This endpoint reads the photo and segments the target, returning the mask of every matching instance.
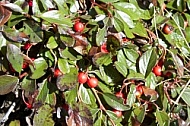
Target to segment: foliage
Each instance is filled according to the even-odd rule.
[[[189,125],[190,119],[190,100],[188,97],[190,94],[189,79],[190,67],[190,39],[189,35],[190,31],[190,0],[153,0],[150,2],[147,0],[58,0],[12,0],[11,2],[5,1],[0,1],[0,71],[1,125],[30,125],[41,126],[46,125],[50,126],[67,125],[90,126],[113,125],[122,126],[159,125],[163,126],[176,125]],[[78,82],[78,72],[85,72],[89,78],[98,78],[98,85],[91,89],[86,83],[82,84]],[[161,74],[155,74],[153,70],[157,66],[161,67]],[[114,110],[122,111],[122,117],[117,117]],[[73,26],[80,22],[81,29],[77,31]],[[114,95],[118,92],[122,93],[121,98]],[[26,121],[26,116],[31,121]],[[56,71],[60,72],[55,74]]]

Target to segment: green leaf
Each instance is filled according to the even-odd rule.
[[[137,60],[139,56],[138,52],[133,49],[128,49],[124,48],[124,52],[126,56],[131,62],[136,63]]]
[[[88,104],[92,104],[90,95],[88,94],[91,93],[92,94],[91,90],[86,88],[85,88],[83,84],[80,84],[79,91],[78,90],[79,94],[80,96],[81,94],[81,99],[83,103]]]
[[[93,57],[93,63],[98,66],[105,65],[106,66],[110,64],[111,62],[112,64],[112,59],[110,53],[103,53],[102,52],[95,54]]]
[[[139,7],[136,1],[132,2],[129,2],[131,3],[125,2],[118,2],[113,4],[113,5],[116,9],[124,12],[130,16],[132,20],[138,20],[142,18],[143,19],[149,19],[150,17],[149,11],[148,10],[144,10]]]
[[[97,46],[100,46],[103,41],[105,40],[106,32],[106,27],[104,27],[98,31],[96,35],[96,42]]]
[[[7,47],[7,54],[6,55],[8,60],[11,64],[14,70],[20,73],[22,69],[23,59],[23,55],[22,57],[21,52],[20,47],[19,49],[16,45],[12,44],[8,44]]]
[[[64,94],[66,102],[68,105],[72,105],[76,103],[77,101],[76,102],[77,98],[78,94],[77,95],[78,90],[78,86],[77,86],[72,89],[68,91],[65,91]]]
[[[37,101],[43,104],[45,104],[45,101],[49,92],[48,85],[48,84],[47,80],[44,80],[43,82],[39,84],[39,92],[36,98]]]
[[[28,36],[24,33],[14,29],[11,29],[7,27],[5,27],[5,28],[2,32],[3,36],[9,41],[12,42],[25,42],[29,40]]]
[[[119,18],[115,17],[113,19],[112,17],[112,22],[117,31],[120,32],[124,30],[124,24],[123,23]]]
[[[46,45],[47,47],[47,48],[51,49],[55,49],[58,45],[55,39],[55,37],[51,36],[48,41]]]
[[[170,121],[168,114],[166,112],[162,111],[160,111],[157,109],[155,114],[156,118],[157,121],[160,126],[169,126],[169,119]]]
[[[19,120],[13,120],[15,121],[11,121],[9,125],[10,126],[20,126],[21,125]]]
[[[63,16],[61,12],[58,10],[50,10],[52,11],[48,11],[42,14],[41,15],[40,17],[45,20],[51,23],[56,23],[58,25],[65,25],[69,27],[72,27],[72,23],[70,19]]]
[[[41,13],[39,8],[40,8],[38,4],[39,1],[37,0],[33,0],[32,3],[32,11],[35,16],[39,16]]]
[[[31,79],[37,79],[41,77],[45,74],[48,67],[48,65],[45,59],[41,57],[34,60],[34,62],[35,69],[34,70],[33,66],[30,65],[31,72],[32,72],[30,76]]]
[[[35,23],[32,21],[24,21],[24,25],[23,23],[25,30],[24,28],[24,33],[25,33],[30,36],[30,41],[36,43],[41,42],[44,36],[43,35],[43,31],[40,26],[36,23]]]
[[[70,68],[69,64],[67,60],[62,58],[59,58],[58,61],[58,67],[63,74],[69,73],[70,72]]]
[[[56,83],[59,90],[62,91],[68,90],[74,88],[78,83],[77,77],[78,75],[78,71],[75,67],[71,67],[70,70],[70,72],[66,74],[61,76],[58,78],[57,77],[57,82]]]
[[[1,75],[0,78],[0,95],[4,95],[9,93],[14,89],[16,85],[19,81],[19,79],[17,77],[9,75]]]
[[[142,123],[145,117],[146,111],[146,106],[144,105],[139,107],[138,107],[133,110],[134,113],[136,118],[138,121],[138,122]]]
[[[4,6],[11,9],[13,11],[22,13],[23,11],[21,7],[13,3],[9,3],[2,5]]]
[[[75,41],[71,36],[67,35],[60,35],[60,38],[63,43],[67,46],[69,47],[73,47],[75,43]]]
[[[78,60],[82,58],[73,48],[66,47],[65,49],[61,50],[60,49],[60,54],[62,58],[64,58],[75,61],[76,60]]]
[[[119,18],[123,23],[128,25],[130,29],[131,28],[134,28],[135,27],[133,22],[130,16],[122,11],[116,10],[115,13],[115,17]]]
[[[122,117],[118,118],[116,114],[112,111],[108,110],[106,110],[106,114],[113,120],[114,120],[115,124],[116,122],[120,122],[122,119]]]
[[[152,69],[155,65],[157,60],[157,55],[154,48],[153,48],[149,50],[142,54],[142,55],[139,60],[139,67],[140,73],[141,73],[146,77],[149,75],[152,70]]]
[[[145,86],[146,86],[152,89],[155,89],[157,82],[156,84],[157,80],[157,79],[155,75],[153,74],[155,73],[150,73],[147,77],[145,82]]]
[[[127,76],[128,72],[128,70],[126,66],[126,62],[120,62],[116,61],[115,63],[114,61],[114,64],[117,70],[125,77]]]
[[[52,1],[50,0],[40,0],[40,1],[42,4],[45,10],[48,10],[50,8],[55,8],[55,6],[54,6]]]
[[[102,94],[104,99],[108,105],[117,110],[123,111],[131,109],[130,108],[130,107],[126,105],[123,104],[123,99],[121,98],[116,97],[114,94],[108,93],[104,93]]]
[[[103,83],[99,81],[98,84],[98,86],[101,90],[102,91],[105,93],[112,93],[112,92],[108,86],[107,86]]]
[[[22,80],[21,84],[21,88],[27,92],[34,92],[36,89],[36,85],[35,80],[30,79],[27,77],[26,77]]]
[[[141,80],[144,80],[145,78],[143,74],[135,72],[136,71],[130,71],[130,72],[127,77],[127,79]]]
[[[134,26],[136,27],[132,29],[132,32],[137,35],[143,37],[148,38],[148,36],[147,32],[145,28],[141,22],[136,22],[138,23]]]
[[[35,114],[34,116],[33,125],[38,126],[54,126],[54,123],[52,115],[53,117],[52,112],[53,114],[53,108],[51,107],[47,104],[45,105],[44,105],[41,107],[39,109]]]
[[[190,98],[189,100],[190,93],[190,89],[188,88],[186,88],[182,94],[181,97],[185,102],[189,107],[190,105]],[[177,90],[180,95],[181,91]]]
[[[132,107],[136,100],[136,96],[134,92],[136,90],[136,86],[135,85],[131,85],[130,88],[130,92],[128,93],[127,100],[127,106],[128,104],[131,108]]]

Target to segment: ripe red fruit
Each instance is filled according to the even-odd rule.
[[[62,73],[58,68],[54,70],[54,77],[56,77],[56,78],[61,75],[62,75]]]
[[[29,65],[28,63],[24,62],[22,66],[22,69],[26,69]]]
[[[83,23],[79,22],[76,22],[74,25],[74,30],[77,32],[82,32],[84,30],[84,26]]]
[[[123,98],[124,96],[122,92],[117,92],[115,95],[118,97]]]
[[[98,79],[94,77],[92,77],[88,79],[87,82],[88,86],[91,88],[93,88],[97,86],[98,84]]]
[[[136,86],[136,92],[135,93],[136,97],[141,97],[141,96],[143,93],[143,89],[141,85],[137,85],[139,86]]]
[[[171,34],[173,30],[173,27],[167,24],[165,24],[163,28],[163,32],[166,34]]]
[[[28,109],[32,109],[32,105],[28,103],[25,103]]]
[[[32,7],[33,3],[33,2],[34,1],[30,0],[28,2],[29,7]]]
[[[157,65],[153,68],[152,72],[157,76],[161,76],[162,74],[162,70],[161,66]]]
[[[88,78],[88,75],[84,72],[79,72],[78,77],[78,82],[82,84],[87,82]]]
[[[110,52],[107,50],[107,44],[105,43],[104,42],[101,46],[101,52],[106,53]]]
[[[118,117],[122,117],[122,111],[117,110],[113,110],[113,111],[117,116]]]
[[[27,42],[23,47],[24,50],[27,50],[33,45]]]

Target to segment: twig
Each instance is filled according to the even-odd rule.
[[[96,90],[93,88],[91,88],[100,106],[100,109],[104,111],[105,113],[106,111],[106,110],[101,101],[98,95]],[[116,126],[114,122],[110,117],[109,119],[112,124],[112,126]]]
[[[10,114],[14,109],[16,105],[16,103],[14,101],[5,115],[2,119],[0,123],[1,126],[7,121]]]

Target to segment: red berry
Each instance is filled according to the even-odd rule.
[[[122,111],[117,110],[113,110],[113,111],[117,116],[118,117],[122,117]]]
[[[122,92],[117,92],[115,95],[120,98],[124,98],[124,96]]]
[[[62,73],[58,68],[54,70],[54,77],[56,77],[56,78],[61,75],[62,75]]]
[[[173,30],[173,27],[167,24],[165,24],[163,28],[163,32],[166,34],[171,34]]]
[[[29,0],[28,3],[28,4],[31,8],[33,5],[33,1],[31,0]]]
[[[122,39],[124,43],[130,41],[130,39],[125,37],[122,38]]]
[[[33,45],[27,42],[23,47],[24,50],[27,50]]]
[[[26,105],[28,109],[32,109],[32,105],[28,103],[26,103]]]
[[[141,97],[141,96],[143,93],[143,89],[141,85],[137,86],[136,87],[136,92],[135,93],[136,97]]]
[[[92,77],[88,79],[87,82],[88,86],[91,88],[93,88],[97,86],[98,84],[98,79],[94,77]]]
[[[156,65],[153,69],[152,72],[157,76],[161,76],[162,74],[162,70],[161,66]]]
[[[74,30],[77,32],[82,32],[84,30],[84,26],[83,23],[79,22],[76,22],[74,25]]]
[[[79,72],[78,77],[78,82],[82,84],[87,82],[88,78],[88,75],[84,72]]]
[[[101,52],[106,53],[110,52],[109,51],[108,52],[106,43],[103,43],[101,46]]]
[[[22,69],[25,69],[29,66],[28,63],[24,62],[22,66]]]

